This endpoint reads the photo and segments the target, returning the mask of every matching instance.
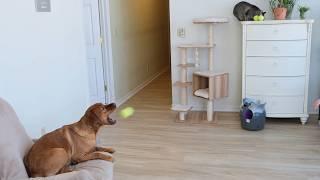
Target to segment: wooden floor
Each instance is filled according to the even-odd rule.
[[[118,124],[113,127],[107,127],[101,131],[101,141],[103,145],[114,147],[117,151],[115,155],[115,180],[198,180],[243,179],[320,179],[320,129],[315,118],[305,126],[301,125],[299,119],[280,120],[275,119],[267,121],[265,130],[257,132],[251,132],[240,129],[238,113],[218,113],[218,120],[214,123],[208,123],[200,118],[201,113],[193,113],[186,123],[176,123],[176,113],[170,111],[171,98],[171,91],[169,73],[167,73],[157,79],[118,109],[129,106],[135,108],[136,112],[133,117],[126,119],[118,118]]]

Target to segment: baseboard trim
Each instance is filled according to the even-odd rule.
[[[238,112],[240,111],[240,107],[232,106],[215,106],[214,109],[214,111],[221,112]],[[198,106],[192,106],[194,107],[190,110],[193,111],[206,111],[206,106],[196,105]],[[174,105],[175,104],[172,104],[172,108]]]
[[[240,110],[240,105],[239,107],[235,106],[227,106],[229,105],[224,106],[220,106],[216,105],[214,109],[214,111],[221,112],[239,112]],[[193,111],[206,111],[206,106],[196,105],[198,106],[192,106],[194,107],[190,110]],[[318,115],[318,112],[312,111],[311,112],[310,110],[309,115]],[[174,106],[174,104],[171,105]]]
[[[140,91],[161,75],[169,70],[169,66],[167,66],[157,73],[139,85],[128,93],[128,94],[121,98],[117,100],[116,101],[117,106],[119,106],[123,104],[131,98]]]

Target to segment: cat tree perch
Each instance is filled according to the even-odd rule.
[[[228,22],[228,18],[221,18],[211,17],[207,18],[194,19],[193,24],[201,24],[208,25],[209,29],[208,34],[208,44],[186,44],[178,46],[180,50],[180,63],[178,66],[180,69],[180,81],[175,82],[174,86],[180,88],[180,104],[172,106],[172,110],[179,112],[179,120],[185,120],[187,114],[192,108],[192,106],[188,104],[188,88],[192,87],[192,91],[194,96],[207,100],[207,120],[212,122],[214,112],[213,108],[214,100],[217,99],[223,98],[228,96],[228,87],[229,73],[218,73],[214,72],[214,67],[213,50],[215,46],[213,42],[213,28],[215,24],[224,23]],[[193,72],[193,82],[187,81],[188,69],[191,68],[196,68],[200,66],[199,49],[208,49],[209,55],[208,59],[209,63],[209,69],[204,71],[199,70]],[[188,63],[187,60],[188,49],[194,49],[194,63]]]

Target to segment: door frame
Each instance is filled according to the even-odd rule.
[[[102,40],[101,46],[102,50],[102,57],[104,76],[105,91],[106,103],[116,102],[115,93],[114,75],[113,70],[113,61],[112,48],[111,29],[110,8],[110,1],[108,0],[98,0],[99,8],[99,15],[100,23],[99,21],[100,27],[100,32]]]

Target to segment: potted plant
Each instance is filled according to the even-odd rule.
[[[287,9],[284,2],[286,0],[270,0],[269,3],[270,1],[270,6],[273,12],[274,16],[275,19],[278,20],[282,20],[286,19],[287,11]]]
[[[299,6],[298,10],[299,10],[300,15],[300,19],[305,19],[305,13],[310,10],[310,8],[306,6]]]
[[[287,11],[286,18],[289,19],[290,19],[294,8],[297,0],[283,0],[284,5],[287,9]]]

